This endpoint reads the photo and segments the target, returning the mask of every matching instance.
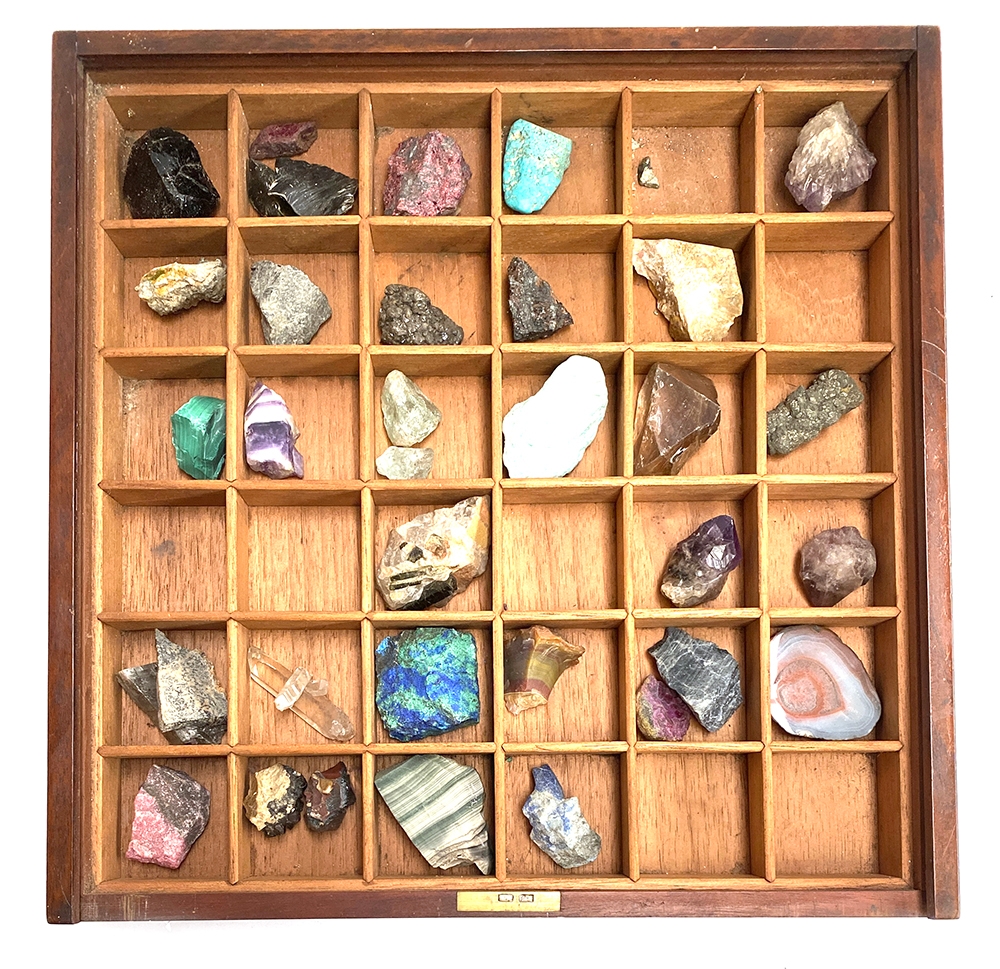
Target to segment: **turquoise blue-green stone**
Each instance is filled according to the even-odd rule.
[[[511,125],[504,150],[502,181],[504,200],[508,207],[520,213],[531,214],[541,209],[557,189],[570,162],[572,141],[564,136],[519,118]]]
[[[480,707],[475,639],[471,633],[450,628],[417,627],[385,638],[376,646],[376,704],[387,731],[394,740],[409,741],[443,733],[465,725],[479,723]]]
[[[190,399],[171,416],[172,438],[178,467],[193,478],[214,480],[220,477],[225,462],[226,448],[226,408],[224,400],[206,396],[195,396]]]

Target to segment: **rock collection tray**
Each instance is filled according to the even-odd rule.
[[[866,914],[954,916],[957,912],[943,364],[939,48],[934,28],[774,30],[56,35],[54,115],[50,791],[73,789],[72,805],[50,796],[49,920],[561,911],[567,914]],[[374,644],[389,632],[435,623],[472,631],[478,647],[483,715],[479,724],[409,745],[390,740],[374,708]],[[856,741],[811,741],[786,735],[769,717],[768,643],[777,628],[804,623],[830,626],[860,657],[881,696],[884,714],[872,734]],[[413,752],[443,753],[475,767],[483,781],[495,873],[430,869],[375,792],[374,774]],[[402,614],[386,610],[373,577],[389,529],[417,514],[474,495],[490,496],[491,568],[442,609]],[[612,401],[595,441],[567,478],[509,480],[502,465],[501,418],[572,353],[600,361]],[[720,643],[739,660],[745,703],[723,729],[664,744],[636,737],[635,690],[653,668],[647,650],[670,624]],[[734,248],[746,301],[743,317],[721,344],[673,343],[630,259],[634,240],[663,237]],[[171,747],[114,683],[117,669],[151,661],[154,628],[209,655],[229,696],[229,731],[219,746]],[[359,179],[354,215],[259,219],[243,181],[248,144],[265,123],[316,119],[320,134],[308,157]],[[711,375],[723,406],[720,430],[674,478],[634,476],[632,415],[643,376],[661,360]],[[222,198],[215,218],[130,220],[120,189],[128,144],[161,124],[190,136]],[[798,210],[781,183],[800,125],[835,100],[844,101],[879,161],[869,184],[819,215]],[[359,798],[339,831],[317,836],[303,826],[268,840],[241,815],[248,773],[279,761],[307,773],[345,762]],[[134,796],[153,762],[186,771],[212,792],[209,826],[177,872],[126,859]],[[388,156],[402,139],[436,127],[455,137],[473,173],[458,216],[386,217],[380,210]],[[691,610],[666,609],[657,581],[671,546],[717,514],[735,518],[746,556],[716,601]],[[443,411],[430,480],[382,480],[373,463],[387,443],[377,399],[391,369],[410,375]],[[327,294],[334,314],[309,346],[266,346],[249,284],[250,263],[263,257],[299,266]],[[502,633],[540,622],[587,648],[582,664],[562,677],[547,706],[513,718],[503,707]],[[352,743],[328,743],[298,719],[277,713],[246,671],[249,647],[318,669],[359,731]],[[765,414],[795,386],[834,366],[860,381],[866,401],[810,445],[781,458],[767,455]],[[522,117],[573,139],[571,168],[541,214],[517,215],[503,205],[500,176],[505,130]],[[537,765],[549,762],[604,842],[596,862],[565,872],[532,845],[521,809]],[[877,548],[876,579],[830,609],[810,608],[796,580],[796,552],[813,533],[851,523]],[[256,377],[284,396],[301,429],[306,479],[270,482],[246,467],[241,450],[243,408]],[[168,417],[194,393],[227,399],[229,448],[221,481],[191,481],[176,468]],[[161,321],[134,294],[139,277],[156,264],[221,256],[228,267],[228,298]],[[460,347],[380,346],[374,319],[386,284],[416,285],[467,331]],[[512,256],[525,256],[577,320],[540,344],[512,343],[504,280]],[[649,154],[662,188],[637,186],[637,163]]]

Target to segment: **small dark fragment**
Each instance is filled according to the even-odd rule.
[[[248,158],[247,163],[247,187],[248,197],[253,207],[261,217],[281,217],[294,216],[295,212],[283,198],[271,195],[270,191],[277,178],[277,173],[270,167]]]
[[[644,187],[653,189],[657,189],[661,186],[652,168],[650,156],[645,156],[639,163],[637,171],[637,178],[638,184]]]
[[[272,124],[266,126],[259,131],[249,150],[249,158],[257,160],[299,155],[307,151],[316,141],[318,133],[317,123],[313,121],[303,121]]]
[[[767,414],[767,432],[768,454],[784,455],[811,441],[863,402],[864,398],[861,388],[847,373],[837,368],[821,372],[807,387],[797,387],[779,404]]]
[[[212,217],[216,212],[220,197],[203,166],[197,148],[186,135],[167,127],[160,127],[148,131],[133,144],[127,161],[123,184],[123,194],[133,219],[189,218]]]
[[[248,792],[243,803],[245,813],[249,821],[268,837],[274,837],[282,834],[299,822],[302,812],[303,798],[307,783],[302,774],[287,765],[275,764],[250,775]]]
[[[357,801],[346,766],[343,762],[339,762],[327,770],[314,772],[310,776],[305,793],[305,823],[311,831],[335,831],[340,827],[349,807]]]
[[[432,303],[427,295],[417,288],[398,284],[388,284],[380,305],[378,322],[382,343],[392,345],[457,345],[462,343],[465,335],[463,329]]]
[[[804,545],[801,552],[800,577],[809,603],[815,607],[829,607],[839,602],[852,592],[868,583],[876,572],[876,554],[874,546],[852,525],[821,531]]]
[[[508,267],[509,296],[508,301],[515,342],[526,342],[542,339],[573,323],[573,318],[563,304],[554,297],[550,284],[541,278],[523,258],[514,256]]]

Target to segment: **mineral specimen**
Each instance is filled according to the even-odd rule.
[[[665,629],[665,636],[649,650],[656,663],[660,675],[669,687],[678,693],[707,731],[717,732],[730,718],[743,701],[740,684],[740,671],[737,662],[729,652],[709,641],[698,639],[675,627]]]
[[[192,478],[214,480],[220,477],[226,458],[226,408],[224,400],[207,396],[194,396],[171,415],[172,440],[178,467]]]
[[[244,812],[248,820],[267,837],[278,836],[290,829],[300,820],[307,783],[302,774],[287,765],[275,764],[269,767],[250,774],[248,792],[243,802]]]
[[[743,313],[743,297],[734,252],[730,249],[669,239],[635,240],[633,248],[633,269],[645,279],[656,300],[656,308],[667,320],[671,338],[677,341],[710,342],[723,340],[735,321]]]
[[[559,477],[569,474],[581,461],[588,446],[593,442],[607,409],[608,395],[605,376],[600,364],[592,358],[574,355],[558,365],[536,394],[514,405],[503,419],[503,462],[510,478]]]
[[[601,851],[601,838],[591,827],[582,814],[577,797],[565,798],[563,787],[548,764],[532,769],[534,789],[523,805],[522,812],[531,823],[531,840],[559,865],[567,869],[577,868],[595,861]]]
[[[428,478],[432,470],[434,451],[430,448],[415,448],[390,446],[382,454],[377,457],[375,462],[378,473],[391,480],[424,479]]]
[[[832,606],[871,580],[876,570],[876,554],[874,546],[852,525],[820,532],[807,542],[801,550],[800,577],[810,604],[817,607]]]
[[[246,182],[248,199],[258,214],[263,217],[288,217],[296,214],[282,197],[270,194],[278,176],[275,169],[248,158],[246,173]]]
[[[645,156],[641,160],[638,166],[637,173],[637,178],[638,184],[644,187],[653,189],[657,189],[661,186],[652,168],[650,156]]]
[[[673,605],[684,608],[700,605],[717,598],[722,591],[728,576],[742,562],[742,552],[734,521],[729,515],[720,515],[705,522],[671,551],[661,581],[661,592]]]
[[[455,139],[437,130],[433,130],[420,137],[410,137],[399,144],[388,160],[388,171],[383,194],[384,215],[432,216],[456,214],[472,174]]]
[[[220,258],[191,264],[173,263],[153,268],[143,275],[135,288],[139,296],[158,315],[167,316],[192,307],[203,301],[221,303],[226,297],[226,267]]]
[[[295,445],[300,433],[282,397],[258,380],[247,404],[244,421],[245,449],[246,460],[249,467],[274,479],[281,479],[293,476],[304,478],[304,460]]]
[[[311,831],[336,831],[341,825],[349,807],[357,801],[345,763],[341,761],[326,770],[313,772],[310,776],[305,793],[304,821]]]
[[[153,764],[134,800],[134,817],[126,857],[131,860],[172,869],[178,869],[194,844],[204,831],[209,820],[211,792],[183,771]]]
[[[489,557],[489,523],[487,498],[474,496],[451,506],[420,515],[390,531],[376,575],[377,586],[388,608],[392,610],[415,610],[445,603],[468,586],[471,581],[485,571]]]
[[[849,196],[870,178],[876,160],[865,144],[856,125],[842,102],[838,101],[823,109],[807,122],[801,130],[785,178],[785,184],[797,203],[810,212],[821,212],[833,201]]]
[[[158,628],[155,632],[157,656],[158,727],[165,734],[192,731],[191,736],[198,738],[182,742],[219,744],[226,732],[228,717],[226,696],[216,679],[214,667],[202,651],[175,644]]]
[[[446,869],[465,864],[475,864],[483,874],[490,874],[493,860],[488,841],[488,833],[483,815],[484,790],[481,778],[473,767],[461,765],[453,759],[434,754],[424,754],[411,757],[376,774],[374,784],[391,812],[415,846],[432,867]]]
[[[278,345],[308,344],[318,331],[321,325],[331,317],[331,308],[327,298],[302,270],[290,265],[280,265],[268,260],[260,260],[252,264],[250,275],[250,288],[261,312],[263,335],[267,344]]]
[[[383,723],[391,738],[402,741],[417,740],[479,722],[480,707],[475,638],[470,632],[440,627],[418,627],[385,637],[376,648],[376,704]]]
[[[435,430],[443,416],[441,412],[411,379],[398,370],[392,370],[386,375],[381,394],[381,407],[387,436],[393,444],[402,447],[409,447],[421,442]]]
[[[186,218],[210,217],[216,213],[220,197],[203,166],[197,148],[186,135],[167,127],[159,127],[146,132],[131,147],[124,175],[123,194],[133,219]]]
[[[874,728],[881,715],[881,702],[858,656],[830,630],[814,626],[792,626],[781,629],[770,641],[771,713],[773,718],[787,733],[817,739],[846,740],[864,737]]]
[[[563,304],[554,297],[550,284],[539,277],[528,263],[520,257],[514,256],[508,267],[508,277],[509,291],[508,302],[512,323],[514,342],[524,342],[542,339],[573,323],[573,318]]]
[[[510,630],[504,634],[504,702],[509,712],[515,715],[532,708],[546,704],[555,684],[564,671],[578,664],[585,651],[583,647],[569,643],[544,626],[536,625],[524,629]]]
[[[326,166],[310,163],[303,160],[282,157],[277,160],[275,167],[275,176],[268,189],[268,197],[281,199],[295,216],[336,216],[349,213],[354,205],[358,187],[357,180]]]
[[[683,740],[690,725],[690,712],[680,695],[655,676],[650,675],[644,679],[636,695],[636,704],[637,726],[642,735],[650,740],[675,741]]]
[[[639,475],[676,475],[689,459],[720,427],[721,412],[714,383],[706,376],[676,365],[657,363],[651,368],[643,382],[637,398],[634,426],[634,474]]]
[[[159,727],[159,706],[157,676],[157,664],[154,662],[121,670],[116,673],[116,679],[123,690],[149,718],[151,725]],[[225,730],[209,726],[204,730],[195,727],[182,727],[175,731],[168,731],[162,734],[170,744],[215,744],[220,742]]]
[[[524,214],[534,213],[541,209],[557,189],[570,163],[572,141],[567,137],[519,118],[509,128],[503,156],[502,185],[504,201],[511,209]]]
[[[318,135],[317,123],[313,121],[302,121],[270,124],[264,127],[257,134],[249,149],[249,157],[256,160],[276,158],[303,154],[314,144]]]
[[[382,343],[394,345],[457,345],[462,343],[465,335],[463,329],[432,303],[427,295],[417,288],[398,284],[388,284],[379,307],[378,324]]]
[[[863,402],[864,397],[860,387],[847,373],[837,368],[821,372],[807,387],[797,387],[780,403],[767,413],[767,438],[768,454],[784,455],[811,441]]]
[[[265,654],[256,646],[250,646],[247,652],[249,671],[252,680],[275,698],[275,707],[280,710],[289,710],[328,739],[339,741],[348,741],[355,735],[355,728],[347,714],[328,697],[329,683],[324,679],[316,679],[307,668],[299,667],[291,671],[276,660]]]

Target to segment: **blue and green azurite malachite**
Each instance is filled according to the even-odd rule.
[[[572,141],[564,136],[519,118],[511,125],[506,141],[503,159],[502,182],[504,202],[514,211],[529,214],[541,209],[557,189],[570,163]]]
[[[226,407],[223,399],[205,396],[195,396],[190,399],[171,416],[172,439],[179,468],[193,478],[213,480],[220,477],[226,457]]]
[[[470,632],[447,628],[417,627],[383,639],[376,648],[376,702],[382,721],[393,740],[409,741],[443,733],[465,725],[479,723],[480,707],[475,639]]]

